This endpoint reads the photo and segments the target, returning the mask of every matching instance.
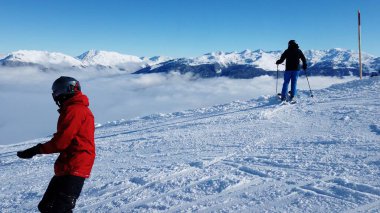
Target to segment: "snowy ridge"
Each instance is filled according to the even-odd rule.
[[[304,52],[305,56],[308,60],[309,61],[311,66],[324,62],[329,62],[333,64],[333,69],[344,68],[356,68],[359,60],[359,53],[355,51],[343,49],[341,48],[333,48],[335,49],[324,50],[326,51],[316,50],[309,50]],[[370,71],[374,70],[372,66],[370,64],[377,58],[374,56],[363,52],[362,57],[362,63],[372,69]]]
[[[149,65],[152,65],[163,62],[171,59],[168,57],[162,57],[142,58],[131,55],[127,55],[109,51],[89,50],[77,57],[70,56],[60,53],[43,51],[29,50],[20,50],[9,54],[0,60],[0,64],[4,66],[35,66],[40,67],[44,70],[48,69],[53,70],[70,69],[74,68],[81,69],[93,68],[98,69],[114,69],[131,72],[136,71]]]
[[[241,52],[231,52],[227,53],[219,51],[206,54],[202,56],[190,59],[189,63],[192,65],[219,63],[225,66],[233,64],[248,64],[255,65],[259,68],[269,71],[277,70],[275,63],[280,57],[283,51],[270,51],[258,50],[252,51],[248,49]],[[324,61],[332,62],[336,65],[343,64],[350,68],[354,66],[358,63],[358,52],[353,51],[340,48],[333,48],[335,49],[321,50],[308,50],[304,52],[305,56],[312,67],[317,63],[326,62]],[[366,53],[362,53],[363,64],[370,64],[376,57]]]
[[[83,64],[88,65],[96,65],[109,66],[113,66],[121,64],[132,63],[142,63],[142,61],[139,57],[130,55],[125,55],[115,52],[102,51],[94,50],[90,50],[77,57],[77,58],[81,60]]]
[[[252,51],[248,49],[241,52],[232,52],[226,53],[221,51],[209,53],[199,57],[194,58],[189,60],[189,64],[193,66],[204,64],[210,64],[217,63],[223,66],[227,66],[233,64],[246,64],[255,65],[266,70],[276,70],[276,66],[273,62],[279,59],[281,55],[281,51],[270,52],[266,52],[262,50],[258,50]]]
[[[173,59],[172,57],[164,56],[155,56],[153,57],[140,57],[140,59],[144,61],[144,62],[150,66],[151,66],[165,62]]]
[[[12,53],[8,55],[0,61],[4,65],[14,66],[37,65],[41,65],[49,68],[52,67],[66,66],[67,67],[79,67],[82,62],[75,58],[61,53],[53,52],[42,51],[28,50],[21,50]]]
[[[164,56],[146,57],[140,57],[122,54],[116,52],[92,50],[86,52],[75,58],[61,53],[52,53],[44,51],[23,50],[14,52],[0,60],[0,64],[4,66],[37,66],[47,69],[58,70],[64,68],[79,68],[114,69],[142,74],[145,73],[168,73],[174,71],[178,71],[181,73],[191,72],[202,77],[210,77],[225,76],[235,78],[250,78],[265,75],[274,75],[265,71],[276,71],[277,67],[275,63],[281,56],[282,51],[271,51],[257,50],[253,51],[248,49],[241,52],[226,52],[220,51],[208,53],[198,57],[190,58],[173,58]],[[357,73],[358,68],[358,53],[354,51],[338,48],[326,50],[308,50],[304,51],[308,64],[309,70],[316,75],[339,76],[349,76]],[[362,55],[363,67],[364,73],[380,72],[380,58],[364,53]],[[284,65],[279,65],[280,71],[285,69]]]
[[[167,114],[156,114],[130,120],[122,120],[102,125],[96,131],[97,156],[91,178],[86,182],[76,209],[80,212],[191,212],[197,211],[244,212],[380,212],[380,158],[378,154],[380,147],[380,107],[378,103],[380,81],[377,77],[333,86],[326,89],[314,91],[315,98],[311,99],[307,91],[300,91],[297,104],[280,106],[275,96],[266,96],[246,101],[237,101],[227,104]],[[53,173],[53,164],[56,156],[48,155],[38,156],[30,160],[21,160],[14,156],[16,151],[48,139],[44,138],[14,145],[0,146],[0,154],[1,210],[5,212],[25,212],[36,211],[36,207]]]
[[[264,75],[275,75],[275,73],[266,71],[275,71],[278,69],[275,63],[280,57],[283,51],[245,50],[241,52],[224,52],[220,51],[205,54],[201,56],[193,58],[182,58],[164,62],[151,67],[143,68],[135,73],[157,73],[177,71],[181,73],[191,72],[202,77],[212,77],[225,76],[233,78],[251,78]],[[304,52],[308,65],[310,73],[314,75],[329,76],[347,76],[358,75],[358,53],[354,51],[337,48],[326,50],[308,50]],[[380,73],[379,57],[364,53],[362,55],[363,69],[364,73],[368,75],[372,72]],[[279,69],[282,72],[285,68],[284,64],[280,64]]]

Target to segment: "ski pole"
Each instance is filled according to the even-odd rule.
[[[305,74],[308,84],[310,92],[310,97],[313,97],[312,91],[310,85],[308,78],[308,76],[305,68]]]
[[[276,94],[278,94],[278,77],[279,71],[278,66],[279,66],[277,63],[277,73],[276,86]]]

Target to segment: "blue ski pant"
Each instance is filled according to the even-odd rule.
[[[297,82],[300,71],[285,71],[284,76],[284,81],[282,89],[281,97],[283,97],[283,100],[286,96],[287,98],[288,87],[290,80],[291,82],[291,95],[292,97],[296,96],[297,92]]]

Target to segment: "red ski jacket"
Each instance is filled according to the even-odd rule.
[[[41,154],[60,153],[60,154],[54,165],[55,175],[57,176],[68,175],[72,175],[87,178],[89,177],[95,158],[95,152],[94,133],[95,129],[94,124],[94,116],[88,107],[89,103],[88,98],[80,92],[78,92],[71,98],[64,102],[59,111],[60,115],[58,121],[57,130],[52,139],[41,146]]]

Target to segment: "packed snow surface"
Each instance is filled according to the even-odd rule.
[[[87,180],[76,206],[76,212],[296,212],[380,212],[380,108],[379,99],[380,83],[378,77],[331,86],[326,89],[314,91],[314,98],[310,98],[308,91],[301,91],[298,98],[298,103],[293,105],[279,105],[276,97],[266,96],[246,101],[236,101],[228,104],[167,114],[156,114],[131,120],[122,120],[100,125],[96,130],[97,156],[91,178]],[[41,155],[29,160],[22,160],[15,157],[15,152],[49,139],[43,138],[17,144],[0,146],[0,200],[0,212],[34,212],[53,174],[53,165],[56,155]]]

